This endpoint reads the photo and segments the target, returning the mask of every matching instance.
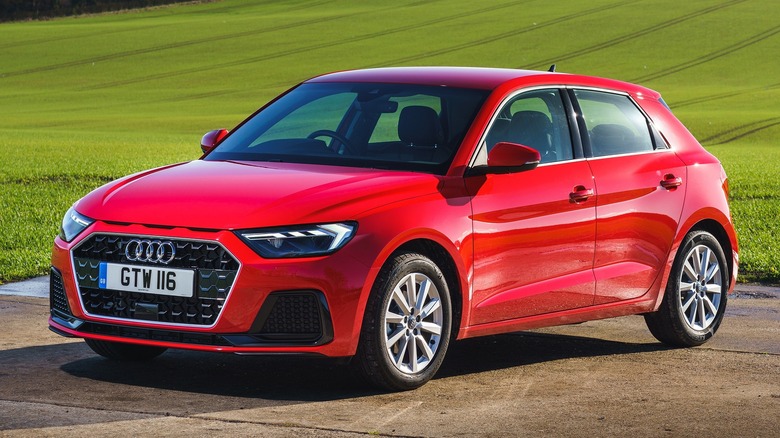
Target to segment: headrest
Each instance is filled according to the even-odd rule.
[[[439,117],[435,110],[429,107],[421,106],[406,106],[401,112],[398,125],[398,134],[399,138],[402,142],[414,145],[427,146],[433,146],[440,143],[440,139],[441,127]]]
[[[536,111],[519,111],[512,116],[509,129],[509,137],[511,141],[525,145],[536,149],[543,153],[550,148],[550,140],[548,136],[551,134],[552,123],[546,114]]]

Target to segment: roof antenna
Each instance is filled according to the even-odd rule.
[[[549,67],[548,72],[555,72],[556,70],[556,64],[553,64]]]

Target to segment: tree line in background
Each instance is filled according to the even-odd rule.
[[[0,0],[0,22],[8,21],[76,15],[88,13],[96,13],[161,5],[182,2],[187,0]]]

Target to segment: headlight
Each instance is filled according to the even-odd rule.
[[[251,230],[236,231],[236,234],[256,252],[261,256],[267,258],[311,257],[331,254],[345,245],[354,236],[358,224],[352,222],[339,223]]]
[[[78,213],[72,206],[66,213],[64,217],[60,228],[59,237],[66,242],[70,242],[92,223],[94,222],[94,220]]]

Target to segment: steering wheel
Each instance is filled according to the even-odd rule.
[[[330,130],[322,129],[324,130],[318,130],[313,132],[306,137],[309,139],[314,139],[321,136],[331,137],[341,143],[344,147],[345,151],[353,155],[356,153],[354,148],[344,136],[334,131]]]

